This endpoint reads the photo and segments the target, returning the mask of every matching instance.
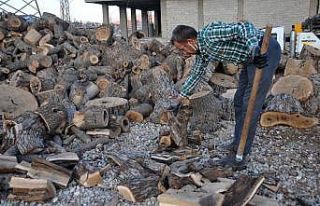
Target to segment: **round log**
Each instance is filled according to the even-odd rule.
[[[153,109],[153,107],[152,105],[147,103],[143,103],[131,109],[127,112],[125,116],[128,117],[129,120],[135,122],[141,122],[152,113]]]
[[[102,26],[98,28],[97,28],[95,32],[95,36],[96,40],[100,41],[101,42],[105,41],[106,42],[110,41],[112,37],[113,33],[113,28],[110,26]]]
[[[212,77],[210,79],[210,83],[209,83],[212,87],[214,92],[218,95],[220,95],[225,92],[229,89],[232,89],[237,88],[237,83],[236,79],[232,76],[226,74],[218,73],[213,73]]]
[[[109,115],[108,111],[100,107],[91,107],[81,112],[75,112],[74,116],[73,121],[74,124],[81,129],[88,130],[98,128],[105,128],[108,126],[109,122]]]
[[[275,95],[284,93],[287,94],[291,95],[300,101],[304,102],[308,100],[313,94],[314,90],[312,82],[308,79],[308,78],[297,75],[287,75],[289,76],[282,77],[274,84],[271,90],[271,94],[275,96]]]
[[[292,75],[299,75],[304,77],[308,77],[312,74],[318,73],[317,72],[317,71],[314,65],[314,64],[313,60],[299,60],[290,58],[287,62],[284,73],[285,76]]]
[[[105,109],[109,112],[110,116],[111,114],[120,115],[124,115],[128,110],[128,100],[122,98],[112,97],[106,97],[102,98],[98,98],[93,100],[88,101],[85,105],[85,108],[89,108],[93,106],[98,107],[100,107]]]

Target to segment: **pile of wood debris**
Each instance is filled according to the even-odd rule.
[[[204,133],[216,131],[221,120],[233,120],[233,92],[237,85],[238,67],[228,64],[210,65],[207,73],[190,98],[177,113],[166,110],[173,102],[172,98],[178,94],[179,89],[190,71],[193,59],[185,59],[169,45],[165,45],[154,39],[147,41],[141,41],[139,32],[131,35],[128,41],[114,36],[111,26],[102,26],[94,30],[79,30],[69,27],[68,23],[49,13],[45,13],[33,23],[27,23],[22,17],[11,14],[2,15],[0,21],[0,112],[1,116],[0,149],[0,168],[1,178],[0,187],[9,194],[8,198],[27,201],[45,201],[56,196],[56,188],[66,188],[72,179],[76,179],[78,183],[86,187],[96,186],[101,182],[104,171],[108,170],[113,165],[107,165],[99,170],[94,171],[79,162],[83,153],[96,147],[114,141],[123,132],[130,132],[130,123],[148,121],[169,125],[159,135],[159,152],[186,146],[190,143],[200,144]],[[125,159],[109,154],[108,158],[122,168],[135,167],[145,178],[133,179],[118,186],[118,190],[124,198],[134,202],[143,201],[148,197],[160,195],[158,199],[161,205],[212,205],[212,201],[219,205],[243,205],[249,202],[254,205],[254,201],[272,201],[254,195],[264,178],[241,177],[236,182],[226,179],[233,172],[226,168],[196,165],[192,154],[183,153],[174,159],[153,155],[151,163],[142,159]],[[279,79],[272,88],[272,96],[261,119],[262,126],[272,126],[278,124],[285,124],[300,128],[311,127],[318,123],[319,114],[320,88],[318,69],[319,52],[312,48],[306,47],[304,60],[288,60],[285,76]],[[76,139],[82,140],[82,145],[71,150],[68,146]],[[196,186],[200,192],[189,192],[183,187],[190,184]]]

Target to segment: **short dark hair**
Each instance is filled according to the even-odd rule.
[[[170,40],[172,44],[175,42],[184,42],[188,39],[197,38],[197,31],[192,27],[185,25],[177,25],[173,31],[172,30],[172,35],[171,40]]]

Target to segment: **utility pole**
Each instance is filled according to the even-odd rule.
[[[70,7],[69,0],[60,0],[60,17],[64,20],[68,22],[70,22]]]

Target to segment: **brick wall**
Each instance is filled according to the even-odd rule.
[[[233,22],[237,21],[238,1],[239,0],[203,0],[204,20],[204,24],[207,24],[213,21]]]

